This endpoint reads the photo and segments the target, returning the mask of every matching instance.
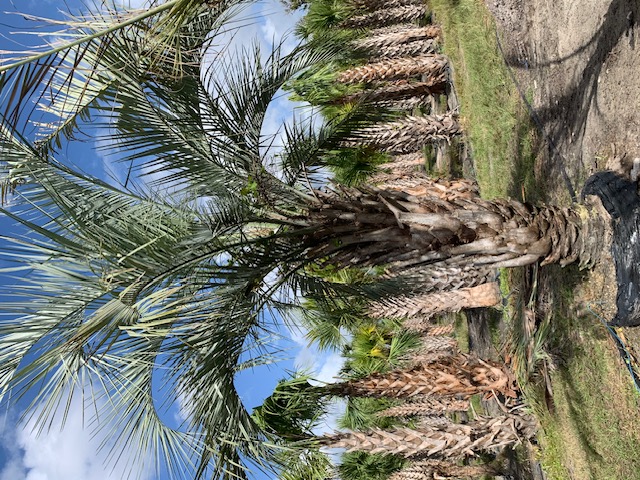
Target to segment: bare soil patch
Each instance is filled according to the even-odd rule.
[[[535,175],[542,201],[567,202],[578,197],[584,181],[594,172],[614,163],[629,165],[640,156],[640,52],[638,45],[640,30],[640,3],[634,0],[614,0],[608,3],[597,0],[486,0],[487,6],[495,17],[503,53],[523,95],[529,100],[532,118],[545,145],[538,154],[535,165]],[[586,304],[599,304],[601,312],[608,320],[616,311],[611,286],[616,284],[612,265],[604,265],[587,277],[587,281],[577,291],[577,299]],[[640,339],[636,331],[629,331],[629,338]]]
[[[518,79],[522,92],[531,98],[535,122],[547,144],[546,153],[539,156],[536,172],[545,185],[549,200],[566,197],[569,184],[577,193],[590,173],[603,168],[612,157],[618,157],[625,163],[640,155],[640,56],[638,52],[640,5],[636,0],[614,0],[609,3],[597,0],[485,0],[496,19],[506,60]]]

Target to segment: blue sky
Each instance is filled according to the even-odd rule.
[[[0,423],[0,480],[119,480],[126,477],[124,467],[105,468],[107,453],[98,449],[100,441],[84,423],[82,407],[76,402],[64,428],[55,423],[48,433],[38,436],[32,430],[32,423],[18,421],[20,410],[4,411]],[[295,365],[312,371],[318,379],[329,381],[338,373],[342,359],[336,354],[322,354],[307,344],[303,332],[289,332],[290,340],[285,341],[288,351],[286,360],[276,365],[266,366],[240,374],[237,379],[237,386],[247,407],[258,406],[280,378]],[[51,0],[26,0],[18,1],[0,0],[0,50],[18,50],[34,40],[33,36],[17,36],[10,33],[32,28],[33,24],[24,20],[21,16],[4,13],[19,10],[25,13],[45,17],[60,17],[66,2]],[[255,4],[245,15],[256,19],[255,23],[245,27],[242,34],[236,36],[234,42],[241,43],[256,37],[265,47],[294,26],[296,18],[288,15],[277,1]],[[88,139],[83,144],[62,152],[70,162],[82,157],[82,166],[92,174],[105,178],[111,173],[117,178],[121,175],[120,167],[97,152],[98,140]],[[290,118],[294,106],[282,96],[268,112],[264,133],[275,132],[282,123]],[[177,406],[167,414],[167,422],[178,422],[181,414]],[[169,480],[166,475],[148,472],[142,477],[146,480]],[[16,229],[8,219],[0,217],[0,230]],[[82,8],[78,0],[67,0],[66,5],[72,8]],[[325,429],[332,429],[332,423],[329,419]],[[255,475],[261,480],[269,477]],[[135,457],[127,461],[136,462]]]

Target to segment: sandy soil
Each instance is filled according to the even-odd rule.
[[[537,158],[536,175],[543,185],[544,197],[550,201],[570,200],[571,196],[578,196],[583,183],[590,174],[602,169],[613,160],[630,165],[634,158],[640,157],[640,34],[640,3],[635,0],[614,0],[609,3],[599,0],[485,0],[496,20],[504,55],[518,82],[521,92],[531,100],[533,120],[539,130],[544,146]],[[584,289],[594,295],[608,283],[609,272],[594,272],[594,278],[600,285]]]
[[[506,60],[524,96],[530,100],[532,118],[539,132],[542,146],[538,153],[535,172],[545,200],[553,202],[567,202],[579,197],[582,186],[591,173],[603,169],[613,161],[629,166],[640,154],[640,1],[631,0],[484,0],[497,21],[500,43]],[[599,313],[611,319],[615,312],[615,295],[610,286],[616,282],[612,262],[590,273],[575,292],[578,299],[586,304],[599,305]],[[640,357],[640,327],[624,329],[624,335],[631,349]],[[544,291],[545,280],[541,278],[538,301],[554,296],[552,290]],[[554,308],[551,299],[547,308]]]
[[[603,168],[607,160],[616,156],[627,162],[640,155],[640,52],[637,45],[640,33],[637,21],[640,17],[640,4],[635,0],[614,0],[609,3],[599,0],[487,0],[488,6],[497,20],[507,61],[516,73],[523,91],[533,97],[534,120],[544,132],[548,150],[538,165],[539,172],[547,175],[549,191],[557,194],[568,189],[568,182],[577,192],[590,173]]]

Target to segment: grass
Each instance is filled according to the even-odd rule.
[[[525,396],[541,423],[537,456],[549,479],[640,480],[640,431],[637,427],[640,399],[613,343],[604,327],[594,315],[578,317],[573,306],[574,288],[584,280],[577,269],[546,267],[538,271],[515,269],[501,273],[501,289],[508,299],[503,320],[513,332],[511,342],[496,338],[496,346],[509,348]],[[536,177],[534,165],[541,145],[530,122],[527,111],[498,50],[492,18],[481,0],[430,0],[435,21],[444,27],[444,52],[452,61],[461,117],[473,154],[477,178],[483,197],[509,196],[525,200],[538,201],[548,196],[544,178]],[[464,328],[457,328],[456,337],[464,336]]]
[[[640,431],[637,427],[640,398],[610,336],[601,322],[594,314],[579,317],[563,307],[570,303],[572,291],[564,289],[565,300],[554,319],[552,332],[548,340],[548,349],[556,360],[557,366],[550,376],[553,393],[553,409],[538,408],[544,433],[541,437],[541,462],[547,471],[555,474],[550,478],[619,479],[631,480],[640,479],[640,457],[636,454],[640,448]],[[558,272],[550,272],[550,285],[559,286],[561,279]]]
[[[549,479],[618,479],[631,480],[640,479],[640,458],[635,454],[640,448],[640,431],[637,427],[640,398],[610,336],[597,316],[587,311],[584,315],[578,315],[574,307],[574,289],[583,279],[577,269],[553,267],[547,267],[539,271],[539,286],[535,287],[524,285],[521,275],[512,271],[508,279],[521,302],[533,293],[534,305],[518,305],[516,298],[509,303],[512,330],[518,332],[523,322],[525,306],[541,310],[544,318],[537,320],[537,329],[528,341],[520,337],[510,346],[516,361],[518,377],[527,401],[538,416],[541,423],[538,457]],[[547,358],[533,366],[523,364],[537,360],[526,357],[522,351],[530,351],[538,339]],[[544,291],[546,305],[542,305],[539,297]],[[547,383],[552,393],[551,397],[545,394]]]
[[[461,120],[472,147],[477,179],[483,194],[487,198],[512,196],[527,197],[527,190],[531,184],[536,141],[527,112],[498,50],[491,16],[482,2],[475,0],[432,0],[430,4],[433,10],[435,22],[442,25],[444,33],[444,52],[451,60],[454,67],[454,81],[460,105]]]

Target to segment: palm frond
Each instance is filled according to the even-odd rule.
[[[7,99],[3,116],[16,126],[20,120],[27,100],[34,95],[41,99],[50,94],[53,99],[60,94],[67,98],[65,91],[68,86],[74,103],[66,105],[62,110],[79,111],[92,102],[96,90],[91,83],[100,76],[102,67],[114,59],[109,59],[110,53],[123,47],[123,43],[131,47],[135,43],[134,51],[143,53],[147,65],[157,73],[163,71],[177,77],[182,76],[184,66],[188,64],[195,50],[201,46],[207,32],[202,33],[203,19],[220,17],[230,6],[241,2],[223,1],[211,5],[202,0],[169,0],[165,2],[155,2],[146,10],[128,10],[121,6],[102,4],[102,10],[88,16],[77,18],[71,16],[64,22],[48,21],[62,28],[57,33],[57,43],[45,43],[43,47],[21,59],[11,58],[8,63],[0,67],[2,74],[0,88]],[[193,44],[196,38],[200,45]],[[83,93],[83,85],[88,90]]]

